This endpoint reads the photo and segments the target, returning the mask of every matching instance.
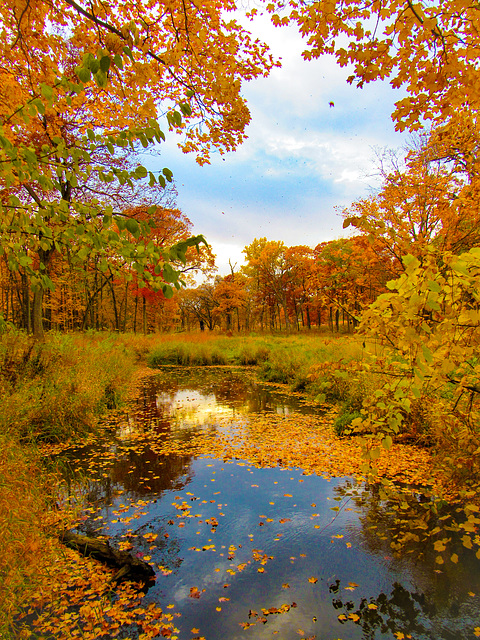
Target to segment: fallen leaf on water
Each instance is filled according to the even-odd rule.
[[[313,577],[308,578],[308,582],[313,583],[313,584],[317,582],[318,580],[318,578],[311,576]]]

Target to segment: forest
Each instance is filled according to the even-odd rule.
[[[336,408],[326,443],[353,464],[330,476],[359,474],[403,515],[389,527],[393,552],[432,542],[435,572],[460,561],[454,534],[476,562],[480,557],[478,504],[480,435],[480,218],[479,87],[480,19],[477,4],[469,0],[422,1],[304,0],[259,2],[245,10],[248,18],[264,12],[278,28],[294,24],[304,38],[304,61],[329,55],[353,70],[348,82],[359,88],[380,78],[407,91],[391,115],[398,130],[412,132],[412,143],[403,155],[388,153],[379,162],[383,185],[371,196],[358,199],[343,211],[345,237],[309,246],[292,246],[261,236],[244,248],[245,264],[224,276],[215,276],[215,257],[204,235],[193,235],[189,215],[178,208],[172,170],[151,171],[144,152],[158,151],[168,135],[203,165],[216,153],[232,152],[242,144],[251,115],[241,90],[244,83],[269,74],[278,64],[265,44],[255,38],[229,14],[242,8],[230,0],[139,0],[135,2],[6,0],[0,8],[0,408],[0,577],[6,601],[0,605],[0,635],[7,637],[113,637],[136,624],[134,638],[177,637],[172,616],[156,604],[143,607],[137,591],[128,583],[113,593],[110,574],[60,550],[57,529],[74,529],[82,507],[60,509],[68,463],[54,458],[80,438],[95,437],[103,419],[114,423],[140,387],[145,365],[255,366],[264,381],[304,395],[315,406]],[[260,434],[263,428],[280,452],[274,462],[320,474],[320,460],[309,450],[310,426],[300,416],[291,426],[291,439],[252,417],[251,448],[240,442],[245,459],[261,468],[273,464]],[[422,467],[426,455],[429,481],[401,477],[422,484],[432,505],[421,516],[393,481],[399,460],[407,468]],[[198,449],[162,449],[162,455],[232,457],[232,450],[199,435]],[[67,586],[61,596],[79,587],[77,604],[52,606],[56,571]],[[240,624],[245,629],[293,607],[276,605]],[[290,452],[292,440],[303,442],[303,464]],[[100,605],[94,616],[85,602],[94,592]],[[451,500],[458,506],[455,518],[440,510]],[[343,618],[364,622],[367,634],[369,619],[347,612]],[[400,627],[391,627],[393,638],[413,637]],[[271,559],[254,548],[252,557],[263,565]],[[196,601],[202,592],[192,585],[189,596]],[[472,624],[469,633],[480,637],[480,626]]]

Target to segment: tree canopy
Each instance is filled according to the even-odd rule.
[[[199,7],[185,0],[159,4],[155,2],[92,2],[84,6],[72,0],[54,3],[24,1],[3,3],[0,12],[1,37],[0,50],[0,230],[3,251],[11,269],[24,269],[34,291],[33,327],[36,337],[43,337],[42,309],[44,289],[54,287],[48,271],[55,250],[80,262],[95,253],[100,256],[99,268],[105,272],[109,267],[107,254],[116,256],[121,264],[128,263],[147,280],[153,281],[148,264],[163,274],[163,282],[155,281],[168,297],[172,292],[170,284],[179,287],[178,272],[166,265],[175,260],[185,261],[187,248],[204,242],[202,236],[184,239],[170,249],[151,240],[147,243],[134,242],[141,236],[148,236],[155,221],[144,218],[140,222],[117,204],[120,193],[124,203],[135,190],[135,183],[164,186],[173,176],[167,167],[157,176],[136,161],[135,151],[162,143],[165,137],[158,120],[164,115],[167,128],[183,133],[182,150],[196,152],[199,163],[207,162],[211,148],[224,152],[239,145],[250,116],[241,92],[241,82],[269,72],[274,63],[263,44],[253,40],[234,20],[224,21],[223,12],[234,7],[230,2],[202,3]],[[149,212],[154,213],[160,202],[154,199]]]

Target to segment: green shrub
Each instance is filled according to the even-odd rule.
[[[352,421],[357,418],[362,417],[361,411],[353,411],[347,410],[341,412],[334,422],[334,427],[335,433],[339,436],[347,435],[349,430],[351,426]],[[347,434],[345,433],[347,430]]]

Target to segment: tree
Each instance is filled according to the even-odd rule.
[[[423,256],[433,241],[439,249],[450,250],[462,242],[462,230],[465,226],[462,219],[465,215],[465,209],[457,206],[458,200],[456,195],[462,188],[461,182],[450,168],[440,162],[429,162],[423,150],[412,150],[407,157],[405,167],[401,167],[395,158],[390,171],[384,171],[384,183],[376,195],[357,201],[348,209],[344,211],[344,228],[351,224],[371,238],[373,247],[388,258],[388,267],[393,278],[403,271],[402,256],[411,253],[417,256]]]
[[[374,1],[360,0],[314,0],[310,2],[291,0],[287,6],[280,0],[268,0],[267,8],[275,25],[296,23],[307,44],[303,55],[306,60],[326,54],[334,55],[341,67],[351,63],[353,71],[348,80],[359,87],[376,80],[389,78],[393,87],[405,87],[409,95],[397,102],[392,116],[400,129],[419,130],[427,119],[435,123],[446,122],[460,109],[478,112],[480,105],[480,96],[477,90],[480,70],[475,62],[480,54],[480,17],[477,4],[469,0],[444,0],[437,2],[422,0],[399,2],[395,0]]]
[[[201,8],[182,0],[158,6],[146,2],[102,4],[95,1],[86,9],[73,0],[56,3],[19,3],[9,0],[0,9],[2,67],[0,71],[0,233],[10,269],[25,268],[34,291],[33,324],[35,337],[43,338],[42,306],[45,288],[54,287],[48,271],[53,252],[74,253],[79,261],[97,252],[100,271],[109,268],[103,255],[107,248],[149,278],[147,263],[161,268],[175,258],[183,259],[188,246],[200,246],[201,237],[181,241],[171,252],[149,245],[136,247],[129,238],[148,232],[148,221],[140,227],[134,219],[124,219],[105,193],[84,196],[89,182],[133,186],[135,180],[164,185],[173,178],[166,168],[158,178],[141,166],[118,166],[118,156],[128,149],[160,143],[165,137],[155,117],[166,108],[169,127],[186,132],[185,150],[197,151],[199,162],[206,162],[212,145],[222,151],[232,149],[240,142],[250,115],[240,94],[242,80],[268,73],[273,63],[262,44],[253,41],[234,21],[224,22],[220,12],[230,5],[202,3]],[[160,286],[166,296],[172,293],[166,278]],[[170,282],[178,283],[178,275],[172,269]],[[170,109],[178,102],[180,111]]]
[[[459,455],[478,471],[478,448],[480,444],[478,429],[480,410],[480,367],[478,356],[480,341],[480,247],[458,255],[448,252],[437,253],[432,247],[422,262],[412,255],[404,256],[405,272],[396,280],[388,283],[389,292],[380,296],[363,315],[360,329],[369,345],[374,348],[379,343],[383,348],[375,366],[369,363],[369,375],[379,366],[386,374],[386,382],[370,397],[364,399],[363,418],[356,420],[365,428],[391,437],[410,428],[421,429],[421,425],[411,419],[413,406],[420,406],[423,413],[428,415],[425,425],[440,446],[451,450],[452,444],[457,453],[454,460],[446,460],[447,464],[457,464]]]
[[[271,328],[275,327],[275,318],[278,314],[280,323],[280,309],[283,311],[285,326],[288,331],[290,324],[287,302],[287,281],[289,277],[289,271],[285,256],[285,244],[280,241],[269,241],[265,238],[256,239],[242,251],[246,254],[247,264],[241,269],[250,279],[256,289],[256,295],[261,306],[269,310]]]
[[[235,273],[232,267],[231,273],[224,277],[217,277],[214,282],[215,288],[215,298],[218,304],[214,311],[215,316],[220,320],[225,317],[225,327],[228,332],[233,328],[233,314],[236,313],[236,320],[237,330],[240,331],[241,327],[241,311],[244,311],[247,303],[247,294],[245,286],[245,276],[239,272]]]

